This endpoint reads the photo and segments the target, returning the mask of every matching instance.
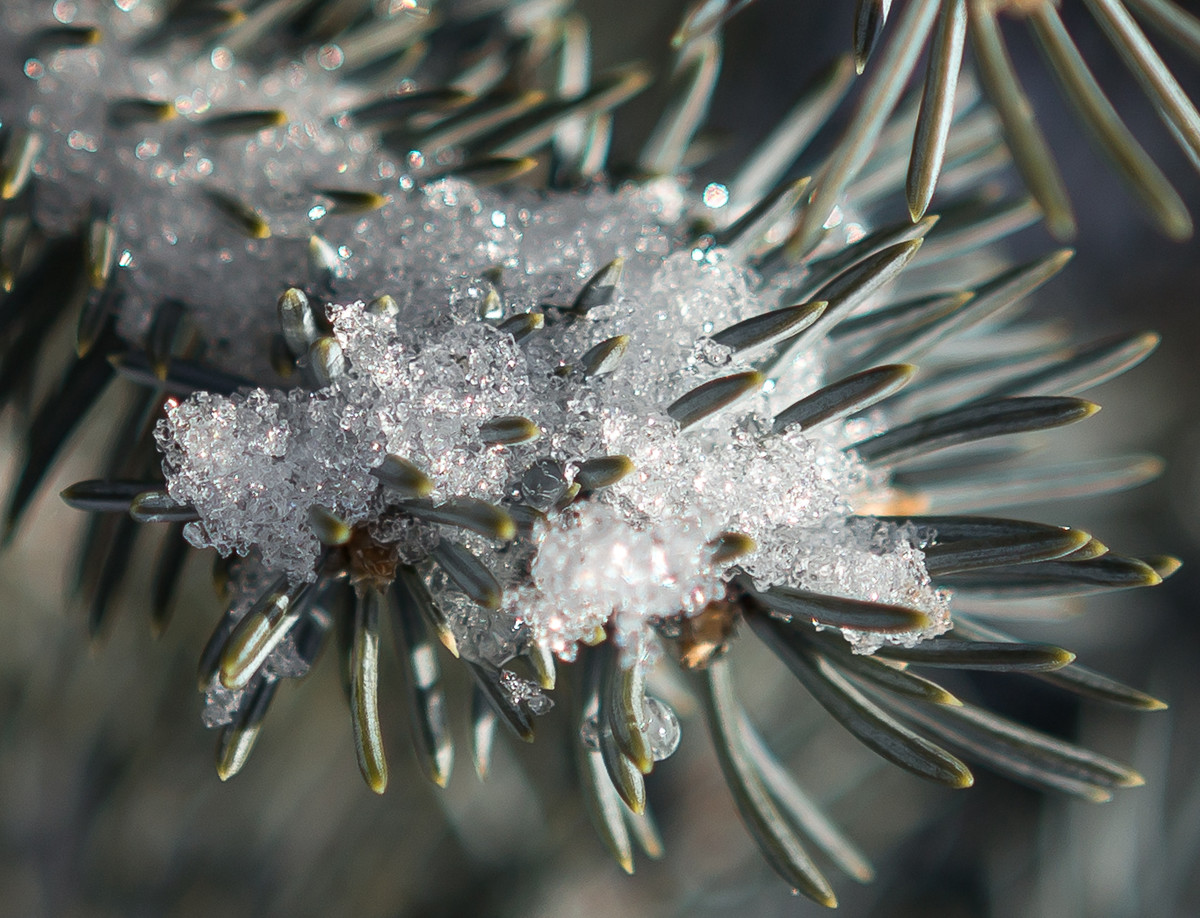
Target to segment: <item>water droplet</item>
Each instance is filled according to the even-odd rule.
[[[60,23],[69,24],[73,22],[77,14],[77,8],[75,4],[69,0],[58,0],[54,4],[52,10],[54,16]]]
[[[651,753],[655,762],[662,761],[671,756],[677,750],[681,737],[681,729],[675,712],[664,702],[652,696],[646,696],[644,703],[644,710],[646,718],[643,729],[647,736]]]
[[[234,58],[232,52],[227,48],[223,46],[217,46],[212,51],[210,57],[210,61],[214,69],[220,71],[225,71],[229,70],[233,63]]]
[[[698,340],[693,349],[693,360],[715,367],[728,365],[732,360],[732,349],[727,346],[719,344],[708,337],[703,337]]]
[[[729,197],[728,187],[720,183],[714,182],[707,185],[703,192],[703,200],[706,206],[715,209],[723,207],[728,203]]]
[[[581,741],[585,747],[591,750],[599,750],[599,730],[598,719],[595,717],[589,717],[582,722],[580,729],[580,737]]]
[[[320,48],[317,54],[317,59],[320,66],[327,71],[333,71],[339,68],[344,62],[344,54],[341,48],[336,44],[325,44]]]

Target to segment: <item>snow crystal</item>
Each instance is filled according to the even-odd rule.
[[[544,693],[540,687],[532,681],[523,679],[509,670],[502,670],[500,674],[500,683],[514,706],[523,705],[533,714],[541,715],[548,713],[554,703],[552,699]]]

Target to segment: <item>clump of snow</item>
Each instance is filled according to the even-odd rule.
[[[624,281],[615,301],[569,323],[547,306],[546,328],[520,343],[494,323],[452,303],[417,326],[357,303],[328,306],[326,318],[347,362],[346,371],[319,390],[251,390],[228,398],[201,393],[170,409],[157,434],[172,498],[195,507],[200,518],[186,532],[193,544],[260,556],[264,565],[298,581],[312,578],[321,547],[309,524],[309,509],[316,504],[392,545],[407,563],[421,563],[442,537],[464,542],[496,575],[507,597],[499,614],[467,602],[451,579],[431,573],[426,579],[475,657],[499,664],[517,652],[526,636],[567,660],[601,627],[639,654],[651,625],[671,616],[695,614],[723,592],[723,571],[712,566],[707,543],[724,531],[743,531],[757,542],[759,550],[739,563],[760,587],[782,584],[921,608],[935,623],[919,634],[878,637],[846,631],[858,651],[871,652],[882,642],[910,643],[947,629],[946,599],[932,589],[913,533],[845,524],[854,507],[886,498],[886,482],[843,449],[848,437],[840,424],[806,433],[771,434],[767,396],[748,396],[742,405],[683,431],[666,410],[677,395],[746,362],[687,360],[718,314],[725,323],[776,305],[746,282],[733,309],[726,295],[737,266],[667,259],[637,289]],[[530,500],[519,484],[532,466],[560,469],[565,485],[587,459],[627,455],[635,471],[585,503],[550,512],[531,538],[507,547],[446,526],[405,519],[402,504],[371,472],[389,454],[402,456],[431,477],[435,504],[459,495],[501,504]],[[633,331],[626,359],[604,376],[589,378],[572,366],[574,357],[602,340]],[[479,428],[494,418],[526,416],[542,431],[534,442],[503,446],[486,443]],[[820,352],[799,355],[796,367],[813,388],[821,382]],[[696,326],[690,340],[670,319],[681,301]]]
[[[425,566],[428,583],[479,656],[496,662],[519,644],[523,627],[565,658],[600,623],[630,643],[656,618],[695,612],[720,591],[721,572],[708,564],[704,543],[726,529],[749,533],[760,549],[740,563],[761,587],[779,583],[917,605],[945,629],[944,599],[933,592],[914,542],[901,532],[883,540],[843,524],[856,507],[886,503],[886,479],[843,450],[856,438],[848,425],[772,435],[770,415],[828,381],[822,341],[792,348],[763,391],[683,432],[666,411],[675,398],[712,379],[752,368],[759,354],[735,354],[711,340],[724,326],[795,302],[808,277],[805,264],[772,263],[767,280],[745,256],[693,241],[690,214],[721,205],[675,178],[552,194],[437,177],[456,161],[452,149],[393,151],[352,113],[374,97],[321,55],[249,61],[236,46],[143,42],[160,21],[162,6],[79,0],[41,10],[13,3],[0,8],[0,57],[24,63],[0,74],[0,121],[41,137],[35,217],[40,226],[65,231],[92,217],[96,188],[106,191],[121,336],[140,343],[164,299],[183,300],[187,323],[203,334],[206,362],[257,381],[276,380],[270,361],[277,297],[288,284],[318,291],[349,369],[320,390],[255,388],[228,397],[201,392],[172,407],[157,432],[170,494],[200,515],[185,531],[192,544],[260,558],[263,568],[297,583],[311,579],[321,548],[308,522],[314,505],[332,512],[418,565],[442,538],[464,542],[494,572],[509,598],[499,613],[465,607],[456,586]],[[534,539],[507,546],[409,518],[372,472],[389,453],[409,459],[433,479],[435,503],[461,495],[501,504],[519,499],[520,478],[535,462],[554,462],[569,480],[587,459],[627,455],[636,471],[580,508],[551,512]],[[105,37],[98,46],[29,52],[24,39],[41,28],[98,23]],[[618,257],[624,272],[613,298],[570,322],[566,311],[588,279]],[[542,432],[533,443],[495,447],[480,437],[480,425],[507,415],[529,418]],[[281,111],[284,123],[241,134],[211,129],[210,118],[257,109]],[[589,379],[578,364],[591,348],[618,335],[628,337],[623,363]],[[113,118],[114,103],[133,98],[169,103],[169,120]],[[504,319],[542,312],[547,327],[518,343],[500,328]],[[230,200],[252,209],[271,235],[252,239],[231,215]],[[337,191],[378,194],[381,206],[363,213],[340,205]],[[398,305],[394,315],[371,314],[361,303],[386,292]],[[833,251],[863,229],[847,221],[824,248]],[[400,91],[424,88],[420,70]],[[847,634],[858,649],[871,650],[873,641]]]
[[[579,642],[588,640],[598,629],[610,628],[615,643],[632,654],[641,653],[649,621],[682,612],[686,617],[698,613],[707,602],[724,594],[720,573],[711,562],[710,530],[698,520],[677,516],[635,527],[606,505],[590,502],[567,510],[535,537],[529,583],[510,592],[507,598],[510,613],[529,625],[534,640],[564,659],[573,659]]]

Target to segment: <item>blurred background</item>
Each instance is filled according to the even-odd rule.
[[[212,769],[213,736],[200,725],[194,661],[219,611],[208,582],[208,558],[196,558],[167,634],[155,640],[143,607],[150,559],[129,577],[121,614],[104,645],[90,648],[81,612],[66,594],[80,517],[55,498],[62,485],[94,475],[91,460],[106,447],[107,425],[92,423],[80,435],[0,565],[0,916],[481,915],[808,915],[823,910],[791,895],[760,858],[733,811],[699,723],[686,723],[682,748],[648,782],[668,851],[662,862],[640,859],[635,877],[625,877],[597,841],[573,789],[563,706],[541,721],[535,748],[501,740],[488,784],[478,783],[463,744],[449,791],[438,791],[418,772],[409,751],[394,657],[386,653],[382,701],[394,774],[386,797],[372,796],[358,776],[345,707],[330,660],[304,682],[282,688],[247,769],[225,786]],[[1147,918],[1200,915],[1200,775],[1195,768],[1200,707],[1194,672],[1200,649],[1196,601],[1200,564],[1200,254],[1198,243],[1172,244],[1155,234],[1081,135],[1038,54],[1009,22],[1013,55],[1068,181],[1080,226],[1077,258],[1042,294],[1038,308],[1068,317],[1090,335],[1145,328],[1163,333],[1154,358],[1092,396],[1105,411],[1072,433],[1070,448],[1091,454],[1146,450],[1167,458],[1164,477],[1134,492],[1037,511],[1042,519],[1085,527],[1123,554],[1176,553],[1186,562],[1178,574],[1159,588],[1090,601],[1084,614],[1021,636],[1063,643],[1082,661],[1169,701],[1171,710],[1137,716],[1082,703],[1022,676],[977,680],[967,690],[999,710],[1133,764],[1148,782],[1099,807],[1029,791],[980,769],[972,791],[953,792],[922,783],[869,756],[787,679],[742,679],[743,697],[799,778],[872,858],[878,873],[872,886],[835,882],[846,916],[1054,916],[1058,918]],[[771,128],[815,71],[850,46],[853,4],[758,0],[729,22],[721,83],[709,118],[713,136],[726,146],[696,174],[698,183],[722,177]],[[1064,4],[1063,16],[1117,107],[1192,207],[1200,213],[1200,179],[1079,4]],[[668,43],[685,5],[671,0],[618,3],[585,0],[601,66],[639,58],[669,67]],[[637,101],[617,118],[616,157],[632,149],[655,105],[650,98]],[[1193,99],[1200,96],[1200,66],[1161,48]],[[1055,243],[1037,226],[1011,242],[1015,255],[1043,252]],[[739,674],[774,670],[744,641],[734,653]],[[450,694],[465,720],[467,694]],[[0,434],[8,445],[11,419],[4,418]]]

